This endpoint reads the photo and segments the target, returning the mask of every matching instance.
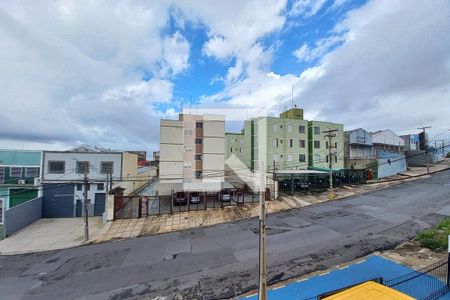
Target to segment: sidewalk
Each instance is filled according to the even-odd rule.
[[[12,254],[52,250],[68,248],[84,244],[84,220],[81,218],[56,218],[54,219],[41,219],[10,236],[5,239],[0,241],[0,254]],[[90,217],[89,222],[90,236],[95,239],[103,226],[101,217]]]
[[[92,243],[104,242],[112,240],[152,235],[207,226],[249,218],[256,217],[259,215],[259,203],[251,203],[244,206],[230,206],[222,208],[214,208],[206,210],[184,212],[172,214],[168,214],[138,219],[117,220],[108,223],[97,238],[91,240]],[[426,168],[412,168],[402,175],[398,175],[369,184],[352,186],[346,186],[335,188],[335,199],[340,199],[382,189],[405,182],[416,180],[425,176],[432,176],[426,175]],[[327,192],[302,195],[281,195],[278,200],[266,202],[267,210],[268,214],[302,207],[323,202],[328,201]],[[450,159],[430,167],[430,172],[436,172],[450,168]],[[425,175],[421,177],[416,177],[419,175]]]

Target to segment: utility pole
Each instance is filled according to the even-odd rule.
[[[333,182],[332,163],[333,165],[332,158],[332,154],[333,156],[336,154],[336,150],[332,145],[332,138],[337,136],[336,133],[339,130],[335,129],[330,129],[326,131],[323,132],[327,134],[324,136],[328,138],[328,159],[329,167],[329,190],[328,197],[330,200],[334,198],[333,191]]]
[[[258,300],[267,300],[267,276],[266,253],[266,228],[267,230],[266,221],[265,193],[265,175],[264,162],[260,161],[259,165],[260,173],[260,196],[259,194],[260,205],[259,228],[260,226],[259,235],[259,279]]]
[[[430,172],[429,167],[430,167],[428,153],[428,142],[426,138],[426,129],[430,129],[432,127],[430,126],[423,126],[416,129],[423,130],[424,142],[426,156],[427,166],[427,174],[431,173]]]
[[[89,234],[88,215],[88,187],[89,183],[88,182],[87,171],[85,168],[84,173],[84,194],[83,192],[84,198],[84,220],[85,218],[84,227],[84,240],[86,243],[89,239]]]

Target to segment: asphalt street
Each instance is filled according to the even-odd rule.
[[[229,298],[244,291],[256,288],[258,253],[257,218],[202,228],[147,237],[40,253],[10,256],[0,256],[0,299],[138,299],[142,298],[173,299],[218,299]],[[444,171],[427,178],[417,180],[359,196],[269,215],[268,259],[270,283],[326,268],[361,257],[375,251],[391,248],[413,237],[417,231],[435,224],[450,213],[450,171]]]

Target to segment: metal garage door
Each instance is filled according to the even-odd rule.
[[[94,214],[96,216],[102,216],[105,210],[105,193],[96,193],[95,195]]]
[[[43,218],[74,217],[74,184],[45,184],[43,191],[42,212]]]

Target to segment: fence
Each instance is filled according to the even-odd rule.
[[[42,217],[42,197],[38,197],[13,207],[4,211],[4,233],[5,237],[6,237],[31,224],[38,220]]]
[[[419,300],[433,300],[438,299],[450,291],[448,274],[449,268],[449,263],[448,259],[444,259],[426,267],[401,276],[393,279],[385,280],[381,277],[370,280],[368,281],[374,281],[399,291],[412,297]],[[348,289],[360,284],[364,282],[360,282],[354,284],[313,297],[302,300],[320,300]]]
[[[428,300],[437,299],[448,292],[449,292],[448,281],[448,259],[444,259],[422,269],[418,270],[397,278],[385,281],[386,286],[393,288],[417,299]]]
[[[259,194],[243,189],[229,192],[229,199],[224,200],[221,192],[201,192],[197,193],[198,197],[194,202],[192,199],[193,193],[185,193],[184,197],[184,201],[176,201],[176,194],[169,196],[141,196],[137,195],[133,196],[128,196],[116,195],[114,201],[114,219],[121,219],[139,218],[154,215],[169,214],[181,212],[205,210],[209,208],[224,208],[230,206],[235,206],[244,205],[250,203],[254,203],[259,201]],[[266,200],[271,200],[270,191],[266,191]]]
[[[319,192],[328,189],[329,185],[329,174],[325,172],[321,173],[301,174],[277,174],[277,179],[279,182],[279,191],[292,194],[296,192],[316,191]],[[366,182],[366,171],[362,169],[357,169],[353,170],[344,170],[336,172],[333,172],[333,186],[337,187],[338,186],[352,184],[361,184]]]

